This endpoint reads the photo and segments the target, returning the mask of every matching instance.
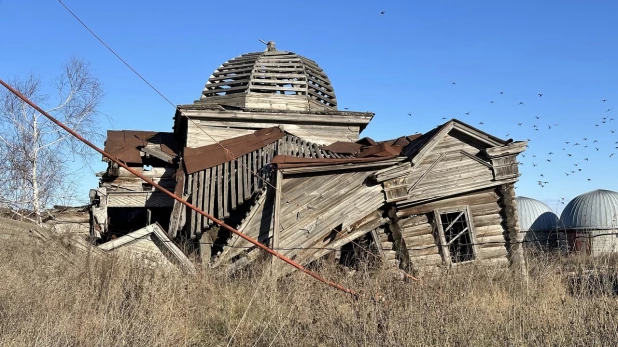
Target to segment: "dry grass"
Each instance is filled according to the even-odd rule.
[[[78,254],[70,263],[59,256],[53,245],[44,251],[29,242],[0,240],[0,346],[109,346],[116,345],[139,346],[224,346],[228,344],[236,346],[423,346],[434,345],[477,346],[568,345],[605,346],[618,344],[618,301],[613,295],[606,293],[589,294],[586,289],[571,295],[565,282],[564,261],[557,259],[537,257],[530,264],[530,276],[527,281],[503,268],[471,268],[433,278],[427,278],[424,285],[396,280],[386,272],[359,271],[351,277],[332,266],[320,267],[321,273],[363,293],[380,293],[385,301],[355,300],[301,274],[295,274],[276,284],[256,268],[233,279],[216,272],[202,272],[195,278],[177,274],[151,270],[121,259],[92,259]],[[614,268],[611,262],[580,262],[572,259],[568,265],[577,268]]]

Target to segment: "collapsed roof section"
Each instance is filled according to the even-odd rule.
[[[178,144],[173,133],[149,131],[123,130],[108,130],[104,150],[127,164],[140,165],[145,163],[145,159],[152,157],[171,164],[178,155],[181,148]]]

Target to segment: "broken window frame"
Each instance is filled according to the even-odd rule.
[[[433,210],[435,225],[437,230],[443,262],[448,265],[453,266],[470,263],[478,260],[478,245],[477,247],[474,227],[469,206],[468,205],[455,208],[437,209]],[[458,262],[453,262],[449,246],[446,241],[445,232],[442,224],[441,215],[452,213],[462,213],[458,219],[464,216],[467,223],[467,229],[463,231],[450,241],[452,242],[463,235],[467,231],[470,235],[472,254],[472,259]],[[454,220],[451,224],[455,224]]]

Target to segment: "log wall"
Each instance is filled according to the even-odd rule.
[[[477,246],[477,260],[484,261],[507,261],[507,253],[505,234],[502,215],[504,207],[503,202],[497,188],[490,188],[459,196],[401,209],[397,213],[399,227],[407,249],[412,267],[416,270],[425,271],[443,264],[444,260],[439,247],[439,241],[437,227],[434,217],[434,210],[454,208],[469,206],[470,210],[474,234]],[[395,246],[394,237],[387,232],[380,235],[386,258],[394,262],[397,258],[397,250]]]

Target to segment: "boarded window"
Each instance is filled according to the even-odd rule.
[[[475,260],[476,256],[475,241],[472,224],[470,218],[469,209],[466,207],[450,210],[438,210],[434,211],[436,218],[436,222],[438,229],[439,237],[445,263],[460,263]]]

